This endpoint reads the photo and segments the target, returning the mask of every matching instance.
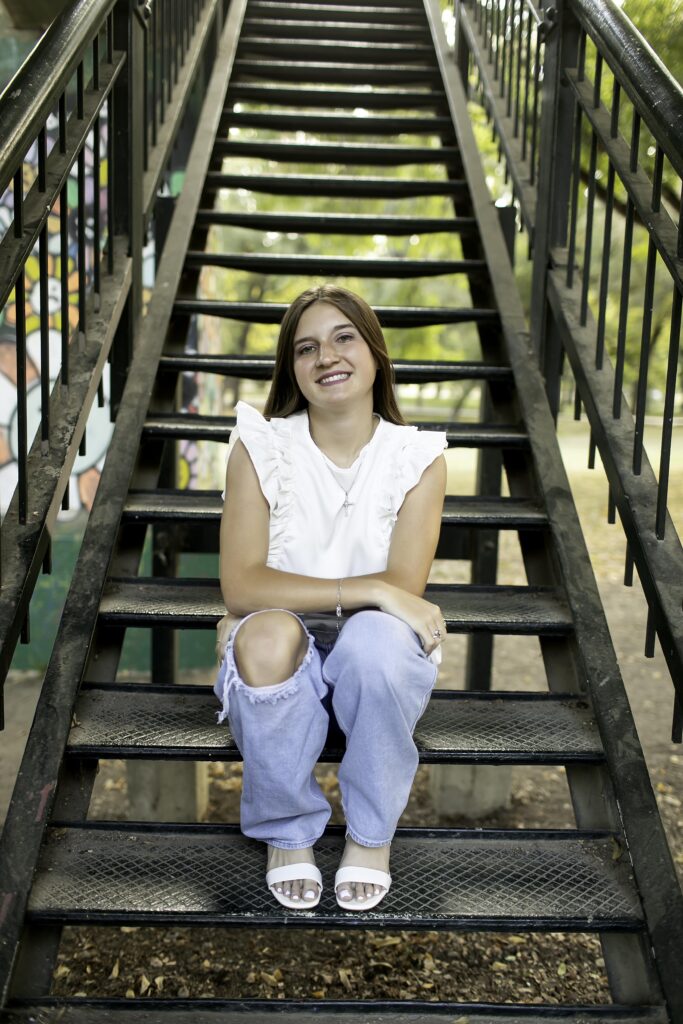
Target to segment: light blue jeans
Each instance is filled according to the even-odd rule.
[[[427,705],[439,669],[425,656],[415,632],[398,618],[377,610],[362,610],[349,617],[335,642],[320,645],[301,622],[309,640],[304,660],[291,678],[272,686],[249,687],[240,677],[234,654],[234,639],[246,617],[232,631],[214,689],[223,706],[217,720],[228,718],[233,735],[244,760],[241,824],[243,834],[283,849],[310,848],[322,834],[332,811],[312,772],[327,738],[330,704],[347,744],[338,774],[348,836],[363,846],[376,847],[390,844],[400,816],[407,802],[419,759],[411,733]]]

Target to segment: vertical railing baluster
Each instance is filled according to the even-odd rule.
[[[529,106],[531,82],[531,68],[532,36],[533,18],[527,13],[527,27],[526,40],[525,63],[524,101],[523,110],[522,139],[522,161],[526,160],[528,145],[529,115]]]
[[[606,317],[610,267],[612,224],[614,198],[615,170],[611,160],[608,167],[608,175],[606,192],[603,237],[602,259],[598,315],[596,338],[595,367],[599,370],[603,368],[605,343]]]
[[[101,307],[101,215],[100,204],[101,200],[100,161],[101,131],[100,117],[98,115],[94,122],[92,135],[93,139],[93,292],[95,312],[99,312]]]
[[[627,540],[625,557],[624,580],[624,585],[628,587],[632,587],[633,583],[634,561],[630,546]]]
[[[646,626],[646,630],[644,656],[650,659],[655,657],[655,647],[656,633],[654,623],[654,619],[651,608],[648,607]]]
[[[502,24],[502,53],[500,83],[500,90],[499,94],[502,99],[505,95],[505,82],[507,62],[507,39],[508,9],[510,0],[504,0]]]
[[[614,373],[614,384],[612,410],[613,417],[617,419],[621,417],[623,377],[624,373],[626,342],[632,257],[634,214],[634,207],[630,198],[627,202],[624,236],[619,312]]]
[[[578,222],[579,192],[581,165],[581,140],[582,110],[578,102],[575,102],[574,109],[573,169],[572,174],[572,182],[570,202],[570,225],[566,277],[567,287],[571,289],[573,285],[577,226]]]
[[[107,183],[106,187],[107,203],[107,272],[111,275],[114,269],[114,230],[115,217],[114,206],[116,190],[116,173],[114,157],[114,129],[115,123],[113,94],[110,92],[107,103]]]
[[[539,122],[540,79],[541,58],[540,53],[542,42],[540,31],[536,31],[536,43],[534,67],[534,79],[532,129],[530,163],[530,184],[535,186],[537,178],[537,153]]]
[[[524,0],[520,0],[519,21],[517,31],[517,57],[515,83],[515,99],[514,114],[513,135],[516,139],[519,133],[519,129],[521,93],[521,79],[524,31]]]
[[[508,68],[508,76],[506,102],[506,115],[510,118],[512,110],[512,104],[514,73],[515,51],[514,52],[515,29],[515,22],[516,0],[510,0],[510,40]]]
[[[648,247],[643,308],[643,318],[641,334],[641,342],[637,385],[634,432],[633,457],[633,471],[634,475],[640,475],[642,468],[642,458],[644,439],[644,429],[647,401],[647,392],[649,364],[656,264],[656,245],[650,236]]]
[[[674,284],[673,295],[664,408],[662,423],[662,432],[656,518],[656,537],[661,540],[665,537],[672,436],[678,369],[680,342],[682,295]]]
[[[144,27],[143,52],[143,81],[141,89],[143,132],[143,143],[142,147],[143,165],[144,172],[148,170],[149,166],[150,123],[149,80],[149,49],[150,43],[149,22],[145,20]]]
[[[591,147],[589,163],[589,181],[585,235],[580,312],[580,325],[585,326],[587,321],[588,301],[590,282],[595,196],[596,186],[597,146],[597,136],[594,130],[591,134]]]
[[[151,50],[152,60],[152,99],[151,116],[152,144],[155,148],[157,144],[158,114],[158,25],[157,10],[158,4],[156,1],[152,7],[150,27]]]
[[[86,330],[86,247],[85,212],[85,143],[79,150],[77,162],[78,197],[78,225],[77,232],[78,266],[79,343],[80,350],[85,346]],[[84,71],[82,62],[78,65],[77,74],[77,116],[80,121],[84,119]]]
[[[49,322],[50,318],[48,291],[48,231],[46,222],[41,229],[39,237],[39,285],[40,307],[40,344],[41,358],[40,373],[41,407],[40,425],[41,439],[41,452],[46,455],[49,451],[50,417],[49,403],[50,393]],[[38,138],[38,188],[43,193],[47,192],[47,144],[46,129],[41,128]]]
[[[494,80],[498,80],[499,70],[501,29],[500,31],[501,15],[501,8],[499,0],[494,0],[494,7],[495,13],[494,24],[495,46],[493,62],[494,68]]]

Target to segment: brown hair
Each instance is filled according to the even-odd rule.
[[[294,338],[302,313],[317,302],[327,302],[342,311],[354,325],[368,345],[378,367],[373,387],[373,410],[389,422],[404,425],[405,421],[398,406],[394,391],[394,375],[386,344],[379,321],[375,313],[363,299],[343,287],[331,284],[308,288],[294,300],[285,312],[280,329],[276,354],[275,367],[270,390],[264,409],[265,418],[284,417],[307,407],[307,402],[298,387],[294,373]]]

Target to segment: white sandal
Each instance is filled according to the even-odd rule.
[[[335,874],[335,893],[338,905],[344,909],[359,910],[369,910],[378,905],[388,892],[391,884],[391,876],[387,873],[376,869],[354,866],[340,868]],[[337,892],[339,885],[350,882],[383,886],[383,891],[373,896],[361,899],[341,900]]]
[[[291,909],[310,909],[316,907],[319,903],[322,890],[322,877],[318,868],[309,862],[284,865],[266,872],[266,883],[271,893],[280,904]],[[295,900],[282,893],[278,893],[274,886],[281,882],[294,881],[300,879],[310,879],[316,882],[318,886],[318,894],[315,900],[307,900],[303,898]]]

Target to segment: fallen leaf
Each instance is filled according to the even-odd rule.
[[[178,998],[183,999],[188,999],[190,994],[189,989],[185,986],[181,986],[178,990],[177,994]]]
[[[324,987],[323,989],[312,990],[312,997],[321,999],[325,998],[327,991]]]
[[[564,977],[567,973],[567,967],[566,963],[562,962],[557,966],[557,973],[559,977]]]
[[[162,974],[154,978],[154,983],[158,991],[161,992],[164,984],[165,978]]]
[[[351,970],[344,968],[339,968],[338,971],[339,978],[342,984],[347,991],[351,991],[352,987],[352,978],[353,976]]]
[[[143,995],[148,991],[151,986],[151,983],[147,977],[143,974],[141,975],[139,980],[140,984],[140,994]]]
[[[117,959],[114,964],[111,971],[110,976],[109,974],[109,979],[113,980],[119,977],[119,960]]]
[[[249,984],[253,984],[257,981],[257,977],[255,973],[253,971],[248,974],[246,979]]]
[[[57,980],[70,974],[71,969],[67,965],[62,964],[56,968],[53,974],[54,979]]]
[[[128,926],[121,926],[120,931],[125,934],[133,933],[139,930],[138,927]]]
[[[493,961],[492,967],[492,971],[497,972],[503,972],[507,970],[507,964],[501,961]]]
[[[135,998],[135,991],[132,989],[127,989],[125,996],[127,998]]]
[[[149,959],[149,964],[151,967],[158,968],[164,966],[164,962],[158,956],[154,956]]]
[[[260,976],[261,980],[271,987],[277,987],[278,983],[278,979],[272,974],[270,974],[264,971],[260,971]]]

